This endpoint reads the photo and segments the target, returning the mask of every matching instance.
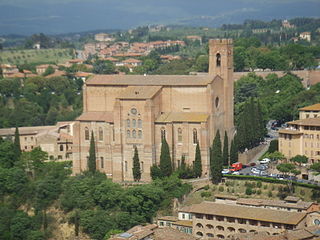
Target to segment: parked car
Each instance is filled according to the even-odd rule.
[[[239,171],[235,171],[231,174],[236,175],[240,175]]]
[[[252,167],[251,172],[256,174],[260,174],[260,170],[256,169],[258,168],[253,168]]]
[[[272,160],[268,158],[265,158],[259,161],[261,164],[266,164],[270,162]]]
[[[249,162],[249,166],[256,166],[256,163],[254,162],[250,163]]]
[[[223,174],[229,174],[230,172],[230,170],[228,169],[224,169],[220,172]]]
[[[256,169],[260,170],[264,170],[268,169],[268,166],[264,165],[258,165],[260,166],[256,166]]]

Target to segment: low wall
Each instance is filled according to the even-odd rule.
[[[309,87],[307,86],[313,85],[320,82],[320,70],[300,70],[298,71],[291,71],[291,73],[292,73],[303,79],[302,84],[303,82],[304,87]],[[258,76],[260,76],[264,78],[268,75],[271,74],[275,74],[280,77],[284,75],[286,73],[282,71],[267,71],[263,72],[257,71],[259,72],[234,72],[233,76],[235,81],[239,80],[242,76],[245,76],[250,73],[254,73]]]
[[[237,160],[243,164],[247,164],[258,154],[267,146],[265,145],[260,145],[243,153],[240,153],[239,156],[239,160]]]

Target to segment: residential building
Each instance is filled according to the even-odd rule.
[[[288,231],[316,225],[315,222],[319,221],[320,213],[318,212],[298,212],[280,211],[271,209],[251,207],[211,202],[205,201],[201,203],[192,205],[189,211],[193,214],[193,235],[202,239],[209,239],[215,237],[219,239],[224,239],[238,233],[245,233],[265,231],[270,236],[279,234],[287,230]]]
[[[303,40],[305,40],[309,42],[311,41],[311,32],[302,32],[301,34],[300,32],[299,38]]]
[[[44,73],[49,66],[50,66],[55,70],[59,69],[58,68],[56,65],[44,64],[40,65],[37,65],[36,67],[36,71],[38,75],[40,75]]]
[[[162,140],[166,139],[170,148],[173,164],[180,166],[181,157],[185,155],[186,163],[190,165],[194,162],[196,146],[199,142],[202,160],[203,175],[209,175],[209,147],[218,129],[223,136],[225,130],[231,140],[234,134],[233,115],[233,43],[231,39],[216,39],[209,42],[210,49],[209,62],[209,74],[202,75],[95,75],[87,80],[83,89],[83,113],[76,121],[75,127],[73,173],[76,174],[86,170],[90,141],[91,132],[93,132],[96,140],[97,169],[106,174],[115,181],[133,181],[132,168],[132,160],[135,145],[138,150],[142,174],[141,181],[150,181],[150,167],[155,164],[159,164]]]
[[[287,29],[294,28],[295,28],[295,25],[291,24],[288,20],[283,20],[282,23],[282,27],[285,28],[289,28]]]
[[[19,73],[19,71],[16,65],[6,64],[1,64],[0,66],[2,70],[2,74],[3,78],[10,78]]]
[[[98,33],[100,34],[95,34],[95,40],[100,42],[104,42],[113,41],[116,40],[108,34],[106,33]]]
[[[73,131],[74,122],[59,122],[55,125],[47,126],[21,127],[19,128],[21,151],[32,151],[34,148],[39,147],[44,151],[48,153],[49,160],[54,160],[63,161],[67,160],[71,161],[72,159]],[[4,128],[0,130],[0,137],[5,138],[14,139],[15,128]]]
[[[279,151],[285,155],[289,159],[297,155],[303,155],[307,156],[309,160],[309,164],[315,163],[320,161],[320,104],[316,104],[307,107],[301,108],[299,113],[300,119],[295,121],[288,122],[287,127],[279,130]]]

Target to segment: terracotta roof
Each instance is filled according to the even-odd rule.
[[[111,112],[86,112],[81,114],[76,120],[81,121],[100,121],[109,122],[113,122],[113,113]]]
[[[297,130],[285,129],[281,129],[277,132],[280,133],[284,134],[297,135],[302,135],[303,133]]]
[[[59,70],[55,71],[55,72],[51,74],[46,76],[45,78],[57,77],[64,76],[67,74],[65,71],[60,71]]]
[[[40,132],[43,131],[53,129],[57,127],[53,125],[54,126],[42,126],[24,127],[20,127],[18,128],[20,136],[21,135],[35,135]],[[14,135],[15,132],[15,128],[3,128],[1,129],[0,130],[0,136],[7,136]]]
[[[299,109],[301,111],[320,111],[320,103],[318,103],[316,104],[304,107]]]
[[[71,63],[81,63],[85,60],[79,59],[72,59],[67,62]]]
[[[320,118],[306,118],[308,119],[304,119],[288,122],[287,124],[293,125],[310,126],[320,126]]]
[[[215,197],[216,198],[224,199],[236,201],[238,198],[237,196],[228,195],[224,194],[216,194],[214,195]]]
[[[153,98],[156,93],[163,87],[159,86],[129,86],[117,97],[120,99],[148,99]]]
[[[77,77],[88,77],[88,76],[92,75],[92,73],[82,72],[76,72],[75,75]]]
[[[127,59],[121,62],[125,63],[141,63],[142,61],[137,59],[131,58],[129,59]]]
[[[307,214],[305,213],[282,211],[275,210],[262,208],[257,208],[235,205],[230,205],[204,201],[203,203],[193,205],[191,209],[191,213],[210,214],[220,216],[239,218],[253,220],[277,223],[297,225],[299,222],[305,218]]]
[[[220,76],[216,76],[213,80],[209,75],[202,76],[192,75],[145,75],[147,76],[139,75],[96,75],[91,78],[87,80],[86,85],[133,85],[156,86],[205,86],[212,82],[214,79]]]
[[[158,123],[180,122],[206,122],[209,116],[209,115],[205,113],[187,112],[170,112],[168,113],[164,113],[159,116],[156,120],[155,122]]]
[[[164,228],[159,228],[154,230],[154,240],[196,240],[196,238],[189,234],[188,234],[181,232],[178,230],[168,227]]]
[[[158,217],[158,220],[171,221],[173,221],[174,222],[178,220],[178,218],[173,216],[161,216],[163,217]]]
[[[288,203],[287,201],[279,200],[258,199],[243,198],[239,198],[236,203],[240,205],[247,205],[264,207],[265,206],[277,207],[290,208],[297,209],[306,210],[313,204],[315,204],[316,203],[310,202],[299,201],[295,203]]]
[[[171,224],[181,226],[192,227],[192,221],[184,220],[181,220],[174,222]]]

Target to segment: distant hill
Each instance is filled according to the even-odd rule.
[[[230,0],[226,1],[208,0],[195,1],[175,0],[163,0],[159,1],[149,0],[110,0],[106,1],[96,0],[30,0],[27,5],[25,0],[12,0],[10,1],[0,1],[0,35],[9,34],[29,34],[41,32],[48,34],[57,34],[62,33],[87,31],[91,29],[129,29],[140,25],[153,24],[179,24],[195,26],[217,27],[222,24],[239,23],[247,19],[271,20],[275,18],[312,17],[319,17],[320,1],[316,0],[283,0],[279,1],[273,0]]]

